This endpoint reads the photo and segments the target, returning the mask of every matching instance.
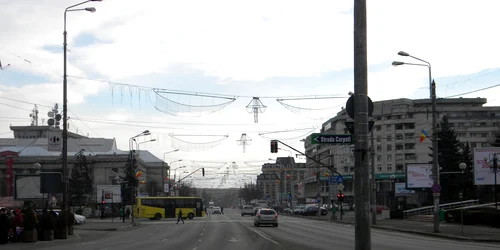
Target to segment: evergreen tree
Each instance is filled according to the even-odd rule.
[[[476,195],[474,182],[473,167],[474,169],[473,162],[474,164],[473,158],[473,154],[472,150],[468,141],[467,141],[462,151],[463,161],[461,161],[467,165],[463,178],[465,183],[463,183],[464,191],[464,198],[465,200],[472,199],[476,199]]]
[[[74,205],[82,206],[87,201],[86,197],[91,194],[92,194],[93,190],[93,182],[89,174],[89,170],[87,164],[86,157],[82,150],[76,154],[76,161],[73,168],[71,173],[70,186],[70,190],[72,198]]]
[[[444,115],[440,124],[440,129],[437,133],[438,143],[438,162],[440,170],[440,173],[460,171],[459,164],[463,161],[463,157],[460,151],[460,142],[457,138],[457,135],[454,130],[450,125],[447,117]],[[444,202],[451,202],[459,200],[460,183],[457,178],[457,174],[442,174],[439,176],[441,187],[441,200]],[[434,155],[430,154],[431,158]],[[432,147],[430,147],[431,151]]]

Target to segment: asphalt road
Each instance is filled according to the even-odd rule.
[[[148,221],[141,221],[141,226],[120,231],[106,232],[75,230],[81,239],[46,242],[39,242],[35,244],[22,243],[5,245],[1,247],[2,250],[47,249],[69,249],[73,250],[84,249],[109,250],[115,249],[126,250],[158,249],[201,250],[232,250],[263,249],[268,250],[341,249],[354,249],[354,229],[352,225],[330,223],[323,221],[309,220],[304,218],[280,216],[279,227],[253,227],[253,217],[247,216],[241,217],[239,209],[225,209],[226,215],[213,215],[203,218],[196,218],[192,220],[186,220],[186,223],[177,225],[174,220]],[[454,241],[372,229],[372,249],[389,250],[412,249],[417,250],[437,249],[446,250],[467,249],[496,250],[500,247],[495,244],[485,244]]]

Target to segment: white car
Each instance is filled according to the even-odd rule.
[[[253,216],[254,214],[254,210],[253,206],[249,205],[244,205],[241,212],[241,216],[248,215],[249,215]]]
[[[258,227],[263,224],[270,224],[274,226],[274,227],[278,227],[278,215],[276,211],[272,209],[264,208],[262,208],[257,211],[256,217],[255,215],[254,220],[254,226]]]
[[[219,207],[213,207],[212,212],[212,214],[221,214],[221,208]]]
[[[74,213],[75,220],[75,224],[77,225],[82,224],[86,222],[86,217],[81,215],[75,214]]]

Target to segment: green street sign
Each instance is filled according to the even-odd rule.
[[[328,134],[323,134],[315,133],[311,135],[311,144],[350,144],[354,143],[354,139],[352,135],[348,135],[346,134],[342,135]]]

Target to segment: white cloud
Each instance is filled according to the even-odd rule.
[[[73,12],[68,14],[68,75],[94,78],[96,74],[105,79],[118,80],[134,77],[143,85],[150,85],[147,81],[140,80],[142,76],[153,73],[166,76],[177,72],[180,65],[193,68],[197,75],[214,76],[213,81],[233,91],[233,95],[262,96],[345,94],[353,89],[353,30],[352,1],[253,1],[245,3],[230,0],[222,1],[171,1],[151,0],[140,2],[133,0],[121,0],[85,4],[97,8],[97,13]],[[473,3],[457,1],[368,1],[368,30],[369,94],[373,101],[396,98],[411,97],[428,98],[427,73],[425,67],[389,66],[392,60],[415,62],[412,58],[396,56],[398,51],[403,50],[432,63],[433,76],[437,78],[459,74],[466,75],[488,68],[499,68],[497,45],[500,41],[494,25],[500,21],[496,12],[500,4],[496,1],[477,1]],[[241,98],[226,108],[208,116],[194,118],[169,116],[144,105],[140,111],[134,102],[131,108],[115,99],[113,108],[101,99],[98,108],[87,100],[109,91],[109,86],[103,83],[69,77],[68,88],[70,110],[85,118],[91,117],[116,121],[112,123],[81,122],[76,119],[72,122],[81,131],[116,138],[120,148],[128,149],[128,138],[149,127],[159,141],[142,145],[160,157],[171,148],[168,133],[199,134],[229,134],[229,138],[216,148],[198,153],[179,152],[168,157],[190,159],[231,161],[235,159],[245,161],[260,160],[275,156],[269,153],[268,140],[259,136],[259,132],[318,126],[326,120],[311,120],[304,117],[319,116],[317,112],[294,114],[277,103],[274,98],[262,99],[268,110],[259,116],[259,124],[253,124],[253,116],[244,110],[250,98]],[[31,75],[43,75],[46,80],[40,84],[24,81],[22,86],[14,86],[0,78],[0,96],[51,105],[62,101],[62,45],[63,11],[70,3],[64,0],[24,0],[8,2],[7,8],[0,8],[3,23],[0,41],[0,60],[12,65],[9,72]],[[29,119],[28,113],[34,106],[1,100],[22,110],[2,106],[2,116]],[[287,102],[300,107],[321,108],[343,105],[344,100],[326,100],[314,102]],[[101,42],[78,48],[75,41],[83,34],[94,36]],[[253,140],[246,153],[235,143],[242,133],[247,133]],[[200,83],[202,89],[183,83],[183,90],[204,91],[216,86]],[[497,102],[494,90],[467,95],[471,97],[482,96]],[[19,120],[0,120],[1,132],[11,123],[18,124]],[[124,121],[145,121],[142,125],[123,126]],[[321,117],[333,115],[339,108],[320,114]],[[446,91],[438,84],[438,96],[444,96]],[[290,143],[295,147],[302,148],[302,143],[297,140]],[[280,79],[304,78],[292,83]],[[286,139],[298,133],[280,134]],[[169,88],[174,84],[166,82],[160,87]],[[40,111],[46,113],[49,108],[41,106]],[[288,156],[289,152],[283,151],[279,156]],[[333,71],[342,72],[331,77]],[[128,99],[127,89],[123,99]]]

